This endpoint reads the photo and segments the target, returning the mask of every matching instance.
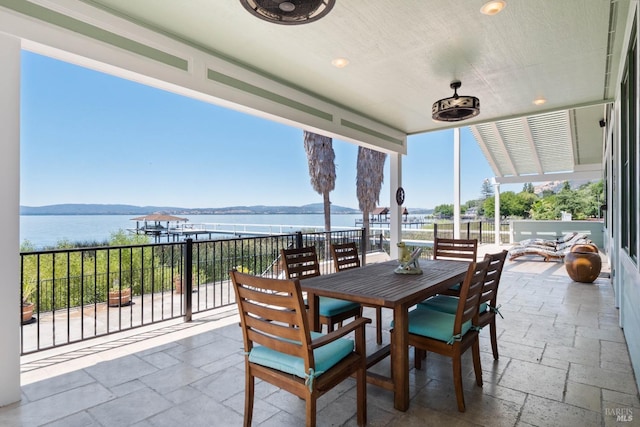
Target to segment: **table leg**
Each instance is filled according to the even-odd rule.
[[[309,292],[307,294],[307,299],[309,307],[309,311],[308,313],[310,324],[310,329],[316,332],[321,332],[320,318],[319,313],[319,297],[313,293]]]
[[[391,362],[392,376],[394,384],[394,408],[401,411],[407,411],[409,407],[409,378],[408,333],[408,312],[407,307],[394,307],[394,323],[393,338],[391,350]]]

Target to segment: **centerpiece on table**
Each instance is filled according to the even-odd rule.
[[[400,242],[397,244],[401,251],[399,260],[400,264],[394,271],[397,274],[414,274],[412,275],[422,274],[422,270],[419,265],[419,261],[418,260],[422,249],[419,247],[415,249],[411,253],[404,242]]]

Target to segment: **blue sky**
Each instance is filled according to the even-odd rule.
[[[302,205],[323,201],[310,185],[302,130],[170,93],[31,53],[23,51],[21,121],[21,205],[31,206],[68,203],[129,204],[197,208],[245,205]],[[403,186],[406,192],[405,207],[432,208],[438,204],[453,203],[453,130],[408,137],[408,155],[403,158]],[[479,197],[483,180],[494,175],[468,129],[463,127],[461,140],[462,164],[462,202]],[[330,195],[333,204],[358,208],[355,185],[357,146],[340,140],[333,140],[337,173],[336,188]],[[387,161],[380,205],[389,205],[389,166]],[[500,189],[520,191],[520,187]]]

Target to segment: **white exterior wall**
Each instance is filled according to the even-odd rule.
[[[607,177],[607,184],[610,194],[606,196],[609,202],[608,209],[609,224],[605,233],[610,235],[613,227],[613,235],[609,242],[613,286],[616,292],[616,301],[619,306],[620,324],[623,329],[635,375],[637,385],[640,389],[640,274],[638,262],[631,259],[626,252],[620,248],[621,236],[621,195],[618,191],[621,187],[621,156],[622,146],[621,142],[620,95],[620,86],[625,65],[633,18],[637,13],[637,1],[634,1],[627,22],[627,26],[625,34],[626,39],[620,66],[620,72],[614,84],[618,87],[614,108],[615,112],[615,117],[607,123],[607,135],[613,127],[613,150],[608,150],[604,153],[612,168]],[[636,132],[640,131],[640,103],[636,98]],[[640,194],[636,194],[632,200],[638,203]],[[636,77],[636,88],[640,89],[640,82]],[[636,144],[640,143],[640,135],[636,135]],[[640,192],[640,186],[636,184],[636,190]],[[640,63],[640,59],[636,57],[636,63]],[[640,253],[640,248],[636,248],[636,253]],[[640,154],[636,149],[636,157]],[[640,246],[640,238],[636,243]],[[640,221],[639,217],[634,219],[636,221]],[[640,163],[636,158],[636,165]]]
[[[0,181],[2,200],[0,204],[0,221],[3,225],[3,235],[0,241],[0,269],[2,273],[0,307],[0,368],[0,407],[20,400],[20,370],[19,339],[20,300],[19,217],[19,200],[20,176],[19,172],[20,156],[20,39],[0,34],[0,108],[0,145],[2,154],[0,158]]]

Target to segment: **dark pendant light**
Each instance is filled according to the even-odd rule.
[[[259,18],[272,23],[287,25],[294,25],[308,23],[318,20],[328,14],[335,4],[335,0],[240,0],[240,3],[251,13]]]
[[[461,82],[456,80],[450,83],[451,89],[454,89],[454,94],[452,97],[441,99],[435,102],[432,107],[432,118],[437,121],[452,122],[465,120],[479,115],[480,111],[480,103],[478,97],[457,95],[457,91],[461,86]]]

